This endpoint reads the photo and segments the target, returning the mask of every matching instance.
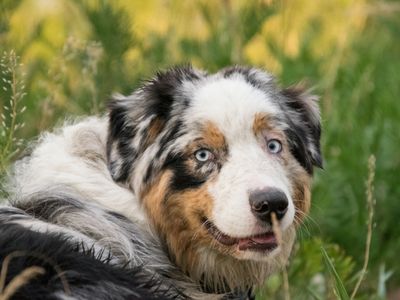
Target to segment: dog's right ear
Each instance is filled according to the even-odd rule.
[[[126,182],[132,172],[135,162],[143,153],[155,140],[162,131],[168,121],[174,113],[174,103],[177,101],[186,101],[181,97],[177,96],[184,81],[194,81],[205,75],[203,73],[194,69],[190,66],[172,68],[164,72],[160,72],[151,80],[146,82],[130,96],[116,95],[112,98],[108,105],[109,113],[109,128],[107,146],[107,151],[108,165],[113,178],[116,182]]]

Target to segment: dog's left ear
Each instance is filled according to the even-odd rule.
[[[323,162],[320,145],[321,129],[320,113],[318,103],[318,97],[312,94],[301,85],[297,85],[282,90],[282,94],[284,97],[285,110],[289,120],[289,128],[287,128],[286,133],[290,136],[289,141],[292,152],[296,158],[309,173],[312,173],[314,166],[321,168],[323,167]]]

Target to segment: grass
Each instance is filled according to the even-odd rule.
[[[375,173],[375,158],[372,154],[368,161],[368,166],[369,174],[368,179],[366,185],[366,193],[368,214],[367,227],[367,232],[363,266],[361,270],[357,275],[358,278],[350,297],[348,292],[331,259],[323,247],[321,249],[325,263],[329,272],[334,279],[334,289],[337,299],[344,300],[352,300],[354,299],[367,272],[371,243],[373,220],[374,211],[374,207],[375,203],[373,193],[373,184]]]
[[[352,299],[349,296],[342,279],[341,278],[337,272],[335,266],[334,268],[334,264],[324,248],[321,248],[322,253],[329,272],[333,277],[334,279],[334,291],[337,298],[341,300],[348,300]]]
[[[349,299],[383,299],[400,285],[400,263],[397,256],[400,246],[398,223],[400,191],[398,181],[400,158],[398,154],[400,109],[397,98],[400,94],[400,71],[399,6],[398,1],[302,1],[234,1],[192,1],[186,4],[175,2],[168,7],[157,0],[149,0],[153,5],[145,6],[139,1],[75,1],[65,2],[57,0],[59,5],[45,11],[38,7],[31,7],[28,0],[3,0],[0,6],[0,53],[4,53],[1,60],[0,103],[1,122],[0,135],[0,170],[3,175],[11,162],[18,158],[24,143],[66,117],[102,112],[109,95],[115,92],[129,93],[156,70],[170,65],[188,62],[212,71],[231,64],[249,64],[267,68],[280,78],[282,85],[289,85],[303,79],[314,87],[315,93],[319,94],[323,123],[322,145],[325,162],[324,170],[316,172],[311,214],[299,233],[299,239],[286,274],[277,274],[270,277],[257,299],[341,299],[339,290],[334,292],[340,278]],[[370,156],[376,158],[373,168]],[[367,190],[367,210],[364,202]],[[375,205],[374,194],[379,199]]]
[[[0,60],[1,76],[3,83],[2,89],[9,94],[9,103],[4,104],[0,122],[1,123],[0,134],[0,174],[4,173],[10,162],[18,152],[23,143],[23,139],[17,138],[16,133],[24,127],[25,123],[18,122],[18,118],[21,118],[27,107],[20,104],[26,94],[25,91],[24,76],[21,70],[23,66],[19,63],[19,59],[14,51],[12,49],[9,53],[4,52]]]
[[[376,161],[375,156],[371,155],[368,161],[369,176],[366,184],[367,210],[368,208],[367,231],[366,242],[364,256],[364,261],[363,266],[360,272],[358,280],[351,295],[350,300],[354,299],[367,272],[368,265],[370,254],[371,243],[372,237],[372,230],[373,222],[374,208],[375,202],[373,194],[373,183],[375,175],[375,165]]]
[[[310,298],[319,299],[327,299],[350,300],[356,299],[357,294],[368,270],[369,256],[373,230],[373,220],[375,203],[374,196],[375,158],[372,154],[368,161],[368,178],[366,182],[366,201],[368,214],[368,218],[366,222],[367,231],[365,245],[364,256],[364,260],[361,271],[354,273],[353,277],[358,280],[353,283],[353,289],[344,283],[348,276],[344,275],[343,269],[340,275],[337,269],[338,264],[337,260],[343,260],[343,258],[334,253],[329,254],[325,248],[327,244],[322,243],[320,247],[320,251],[325,268],[324,283],[325,294],[317,291],[310,285],[307,286],[307,292],[299,295],[297,289],[302,288],[302,285],[298,286],[298,279],[296,274],[291,272],[290,280],[286,267],[282,270],[281,281],[271,295],[268,284],[259,294],[260,299],[274,298],[287,300],[291,299],[291,289],[295,290],[296,299],[300,299],[304,296],[306,300]],[[273,226],[279,245],[281,236],[275,215],[272,218]],[[380,293],[376,292],[368,293],[368,297],[375,297],[378,299],[385,299],[386,293],[382,291]],[[312,275],[315,276],[321,273],[314,271]],[[382,290],[386,289],[384,280]],[[289,270],[295,268],[289,264]],[[312,254],[310,259],[317,259]],[[291,287],[290,281],[295,286]],[[305,259],[303,256],[299,259]],[[352,269],[351,267],[346,269]]]
[[[19,257],[33,257],[37,258],[41,260],[52,267],[56,271],[57,275],[61,282],[64,291],[67,296],[71,295],[71,291],[67,280],[63,271],[53,260],[38,253],[31,252],[27,251],[14,251],[6,256],[3,261],[1,266],[0,275],[0,300],[5,300],[12,299],[13,296],[18,290],[20,288],[36,277],[45,274],[45,269],[41,267],[37,266],[32,266],[27,268],[22,271],[17,275],[6,285],[6,279],[9,266],[13,259]]]
[[[25,269],[19,274],[12,279],[7,285],[5,285],[7,272],[8,271],[8,267],[12,259],[19,256],[24,256],[27,254],[23,251],[17,251],[10,254],[4,258],[1,269],[0,276],[0,300],[7,300],[12,298],[12,297],[18,290],[21,287],[37,276],[45,274],[45,270],[42,268],[37,266],[33,266]]]

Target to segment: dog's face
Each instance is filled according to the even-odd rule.
[[[115,180],[126,183],[141,200],[151,221],[167,245],[171,255],[184,269],[189,270],[201,261],[200,256],[214,252],[218,257],[225,256],[241,260],[266,261],[282,252],[288,253],[294,238],[293,229],[302,219],[308,210],[310,202],[310,182],[313,166],[321,166],[319,111],[314,97],[295,89],[280,90],[269,74],[256,69],[234,67],[209,75],[190,68],[178,68],[159,74],[129,97],[117,97],[110,103],[110,128],[108,146],[110,169]],[[273,230],[272,221],[277,220],[278,230],[282,237],[282,244],[278,246],[278,238]]]

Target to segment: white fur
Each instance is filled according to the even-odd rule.
[[[214,79],[209,79],[199,85],[193,94],[193,101],[186,115],[189,120],[212,121],[223,133],[228,139],[230,143],[240,140],[243,135],[247,135],[253,126],[254,116],[258,113],[268,113],[272,115],[280,115],[281,109],[259,89],[255,88],[245,81],[242,76],[238,75],[228,79],[217,77]]]
[[[60,131],[55,133],[47,133],[40,138],[38,146],[34,150],[30,157],[21,161],[16,164],[12,185],[13,191],[19,198],[24,199],[28,196],[49,189],[56,185],[64,185],[80,192],[80,196],[85,196],[109,209],[122,214],[137,222],[146,223],[146,216],[131,191],[115,183],[112,178],[107,166],[106,157],[107,119],[92,117],[79,122],[62,127]]]

